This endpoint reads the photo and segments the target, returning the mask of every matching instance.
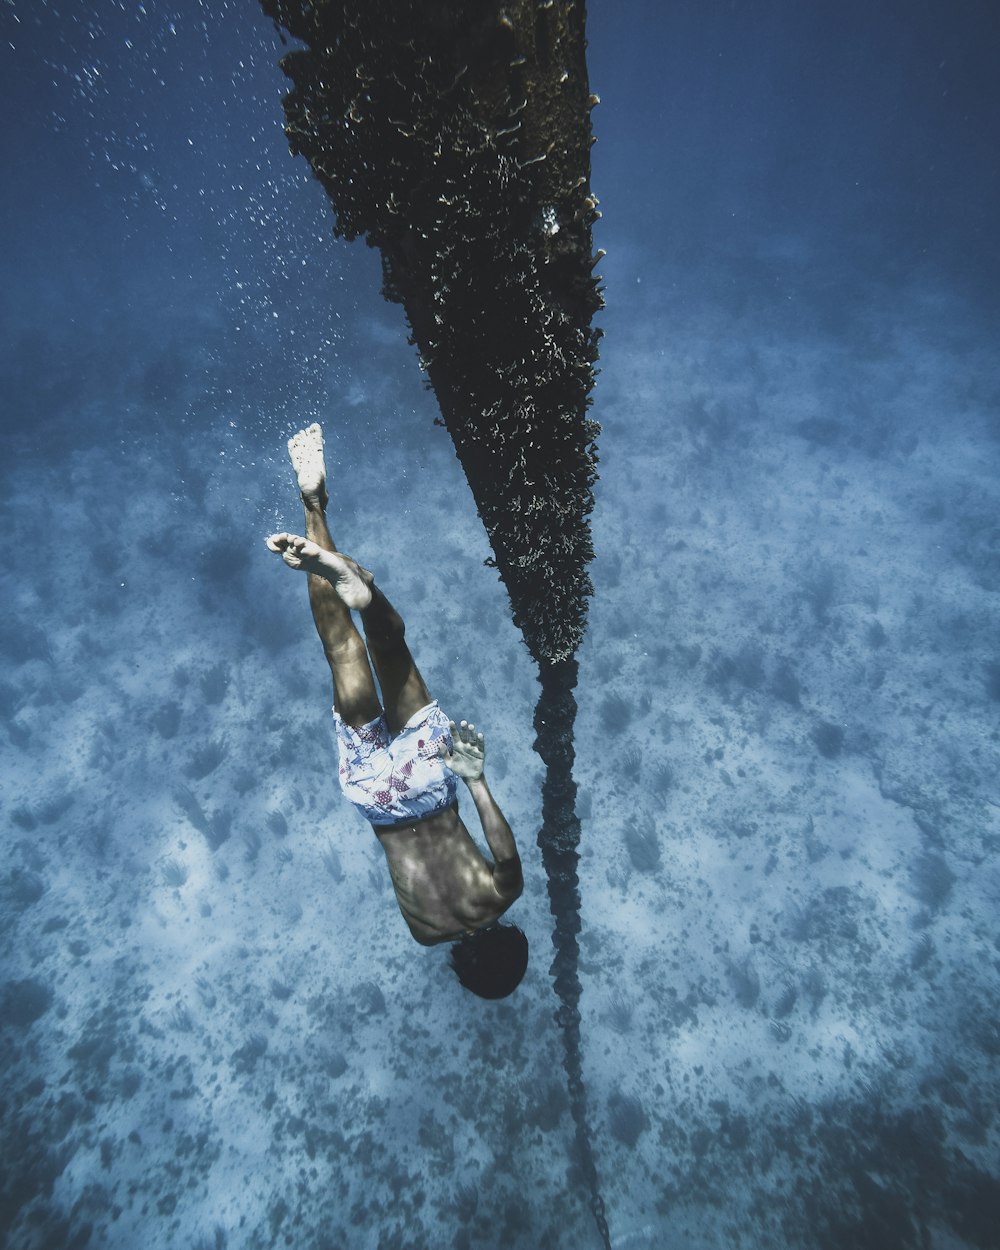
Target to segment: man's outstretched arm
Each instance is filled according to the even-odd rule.
[[[484,776],[480,774],[478,778],[465,780],[478,812],[485,837],[495,861],[492,870],[494,886],[501,895],[512,900],[520,895],[523,889],[523,876],[518,850],[510,827],[490,791]]]
[[[448,767],[466,782],[478,812],[486,840],[495,860],[492,870],[494,886],[500,895],[513,901],[523,891],[523,879],[520,859],[512,831],[490,791],[483,774],[485,755],[484,734],[475,732],[475,727],[463,720],[459,726],[452,720],[453,750],[450,754],[442,745],[440,753]]]

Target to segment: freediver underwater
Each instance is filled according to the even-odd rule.
[[[0,573],[3,865],[0,875],[0,1243],[12,1247],[364,1250],[579,1250],[600,1245],[584,1151],[588,1140],[614,1249],[993,1250],[1000,1221],[1000,875],[997,390],[997,80],[988,5],[588,4],[586,69],[548,34],[570,3],[500,4],[495,77],[476,43],[442,32],[443,5],[356,4],[338,38],[315,26],[340,0],[285,6],[305,40],[229,4],[46,5],[13,0],[5,28],[6,147],[4,565]],[[305,531],[284,440],[316,419],[324,427],[335,542],[369,566],[406,621],[408,646],[444,712],[486,731],[486,775],[518,842],[525,891],[508,912],[531,941],[529,972],[509,999],[473,999],[447,965],[454,942],[423,948],[400,919],[382,846],[339,789],[327,672],[306,600],[308,580],[263,546],[269,533]],[[587,458],[570,458],[563,434],[585,400],[586,325],[565,318],[602,270],[609,290],[592,417],[602,424],[587,563]],[[594,163],[562,172],[570,126],[545,101],[583,115],[596,90]],[[279,55],[316,79],[283,135]],[[565,749],[558,778],[533,746],[539,670],[552,690],[539,750]],[[567,657],[588,605],[575,691]],[[555,718],[570,693],[579,703],[574,733]],[[460,815],[488,854],[462,782]],[[551,493],[553,450],[566,468],[566,492]],[[287,148],[308,145],[323,183]],[[605,216],[582,238],[595,195]]]
[[[497,922],[523,892],[522,867],[514,836],[485,779],[485,736],[467,721],[450,722],[428,690],[405,641],[405,623],[376,584],[374,574],[335,548],[325,517],[329,499],[322,430],[316,422],[290,439],[288,445],[305,513],[305,537],[284,532],[271,535],[266,544],[291,568],[306,572],[311,611],[332,675],[341,791],[371,825],[385,853],[399,908],[415,940],[426,947],[452,941],[451,964],[464,988],[489,1000],[508,996],[518,986],[527,968],[528,940],[518,927]],[[486,861],[459,814],[457,779],[467,786],[494,861]],[[351,611],[358,611],[365,637],[356,629]]]

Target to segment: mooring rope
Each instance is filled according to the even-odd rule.
[[[542,793],[542,827],[537,837],[547,875],[550,907],[554,919],[553,942],[556,951],[550,969],[559,1004],[554,1016],[562,1035],[571,1111],[574,1123],[578,1158],[589,1191],[591,1211],[606,1250],[611,1250],[610,1234],[592,1148],[583,1071],[579,1004],[580,996],[578,934],[581,926],[578,872],[580,825],[575,806],[576,786],[572,773],[575,754],[573,737],[577,703],[573,695],[578,669],[575,659],[541,667],[539,679],[542,689],[535,711],[536,749],[547,766]]]

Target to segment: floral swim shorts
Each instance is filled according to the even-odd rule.
[[[384,713],[361,727],[347,725],[335,710],[334,717],[339,749],[339,782],[344,795],[372,825],[388,826],[421,820],[450,806],[456,799],[457,778],[438,755],[438,745],[444,740],[450,752],[453,744],[448,719],[434,700],[410,718],[395,737],[391,737]]]

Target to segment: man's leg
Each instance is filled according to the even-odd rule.
[[[297,535],[277,534],[268,539],[269,549],[280,553],[288,565],[307,570],[309,598],[313,616],[333,677],[335,709],[347,724],[358,727],[376,718],[381,709],[364,641],[353,623],[351,609],[369,596],[358,578],[358,565],[338,553],[328,529],[325,512],[328,499],[322,434],[318,425],[313,425],[290,440],[289,449],[305,511],[305,538],[322,552],[337,555],[336,560],[320,566],[315,548],[306,550]],[[322,573],[310,571],[322,567]]]
[[[381,707],[376,690],[365,644],[352,619],[351,612],[329,579],[310,572],[307,576],[309,599],[314,621],[332,674],[334,689],[334,707],[348,725],[358,726],[368,723],[380,714]],[[325,551],[336,552],[322,507],[312,506],[304,500],[306,537]]]
[[[413,715],[432,701],[404,639],[405,629],[402,619],[375,584],[373,576],[348,557],[343,557],[361,576],[364,584],[359,595],[357,585],[341,585],[341,596],[360,611],[370,655],[382,694],[382,703],[390,733],[396,735]],[[306,510],[307,536],[325,551],[335,551],[325,523],[324,511],[326,502],[325,471],[322,456],[322,434],[315,424],[291,440],[289,447]],[[316,617],[313,583],[324,579],[310,576],[310,595]]]
[[[396,735],[412,716],[433,700],[416,666],[405,640],[405,627],[402,619],[373,581],[370,587],[372,594],[371,602],[360,610],[368,648],[382,692],[383,704],[390,733]]]

